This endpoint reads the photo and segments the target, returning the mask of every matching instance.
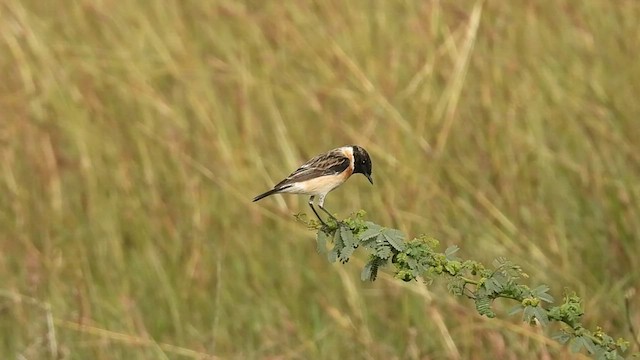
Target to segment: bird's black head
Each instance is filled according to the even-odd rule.
[[[371,159],[369,155],[365,149],[359,146],[356,145],[352,146],[354,159],[354,173],[360,173],[364,175],[369,180],[372,185],[373,181],[371,176],[372,172],[372,164]]]

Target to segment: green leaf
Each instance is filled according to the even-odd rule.
[[[334,245],[328,255],[329,262],[333,263],[334,262],[338,259],[339,259],[343,262],[344,262],[342,257],[341,256],[342,253],[344,248],[345,248],[343,239],[341,233],[342,235],[341,231],[337,230],[334,234],[334,238],[333,241]]]
[[[570,350],[574,353],[578,353],[582,348],[584,345],[583,340],[582,342],[581,337],[574,337],[574,338],[570,340],[569,345]]]
[[[404,243],[405,239],[405,236],[403,232],[397,229],[386,229],[385,233],[388,235],[393,237],[399,241],[399,242]]]
[[[341,226],[340,228],[341,238],[345,247],[350,248],[354,248],[357,244],[356,239],[353,234],[349,228],[345,226]]]
[[[380,266],[386,265],[387,260],[379,258],[375,256],[371,256],[370,260],[367,263],[361,274],[361,278],[364,282],[364,280],[375,281]]]
[[[316,245],[318,253],[325,255],[327,254],[327,247],[328,235],[323,231],[318,231],[316,239]]]
[[[523,317],[524,321],[530,324],[532,322],[535,315],[535,308],[531,306],[526,306],[525,308],[524,306]]]
[[[330,263],[334,263],[338,259],[339,253],[339,249],[335,246],[328,252],[327,257],[327,258]]]
[[[381,245],[376,248],[376,252],[375,255],[380,258],[383,259],[387,259],[391,257],[393,253],[392,254],[391,248],[387,245]]]
[[[599,347],[594,355],[595,359],[598,360],[608,360],[608,358],[607,354],[609,353],[606,349]]]
[[[547,326],[549,322],[549,317],[548,319],[547,312],[542,307],[538,306],[537,305],[534,309],[534,313],[533,314],[534,316],[539,322],[542,326]]]
[[[450,260],[446,262],[444,267],[447,272],[452,275],[457,275],[460,270],[462,266],[460,262],[454,260]]]
[[[630,344],[628,341],[622,338],[618,338],[616,342],[616,346],[623,352],[625,352],[628,348]],[[639,355],[640,357],[640,354],[638,354]]]
[[[489,297],[485,296],[478,296],[475,300],[475,302],[476,308],[479,314],[482,315],[486,316],[489,318],[493,318],[495,317],[495,313],[491,310],[491,300]]]
[[[374,281],[380,267],[392,261],[395,266],[395,277],[405,281],[412,281],[421,275],[446,275],[449,279],[448,288],[452,293],[472,299],[479,313],[490,318],[497,316],[492,310],[493,300],[499,298],[515,300],[520,303],[509,311],[509,316],[522,312],[523,319],[530,323],[536,322],[544,326],[552,320],[565,323],[569,326],[568,330],[555,334],[553,338],[562,343],[568,343],[572,352],[578,352],[584,349],[596,358],[606,360],[623,359],[618,353],[623,352],[628,345],[622,339],[616,342],[599,328],[593,333],[582,327],[579,321],[583,314],[582,301],[575,293],[565,295],[563,304],[549,307],[548,311],[542,306],[542,302],[551,303],[555,300],[549,293],[549,286],[541,285],[532,289],[527,285],[519,284],[519,280],[527,277],[520,267],[504,258],[499,258],[494,261],[495,269],[489,269],[479,262],[458,260],[454,254],[460,250],[457,246],[451,246],[443,252],[437,251],[438,242],[428,237],[424,236],[405,242],[405,235],[397,229],[385,228],[371,222],[365,222],[359,218],[345,220],[329,227],[321,227],[326,231],[318,231],[316,235],[316,244],[318,252],[325,254],[330,262],[338,261],[347,262],[358,246],[368,249],[372,253],[361,272],[361,280]],[[329,250],[327,242],[332,242],[333,246]],[[428,277],[426,281],[433,280],[433,277]],[[314,226],[317,230],[321,226]]]
[[[485,280],[484,285],[485,288],[492,293],[497,293],[503,290],[503,284],[495,277],[490,277]]]
[[[377,245],[377,240],[376,242],[377,237],[372,237],[374,238],[370,238],[364,241],[360,241],[359,246],[363,247],[364,248],[374,250]]]
[[[459,296],[463,294],[465,282],[459,278],[448,283],[447,287],[448,291],[455,295]]]
[[[368,229],[377,229],[379,232],[383,227],[380,225],[370,221],[363,222],[367,228]]]
[[[557,341],[562,344],[566,344],[571,338],[571,335],[563,331],[559,331],[552,335],[552,339],[556,340]]]
[[[555,301],[553,297],[547,292],[551,289],[546,285],[539,285],[531,291],[532,295],[548,303],[552,303]]]
[[[347,246],[343,247],[338,256],[338,257],[343,264],[347,262],[349,262],[348,261],[350,257],[353,253],[355,249],[353,246]]]
[[[361,242],[362,241],[366,241],[374,238],[378,236],[379,235],[381,230],[380,227],[375,228],[369,227],[365,231],[358,236]]]
[[[373,266],[372,261],[370,261],[366,263],[361,273],[361,280],[364,281],[374,281],[370,279],[372,279],[373,271]]]
[[[380,242],[379,237],[381,232],[383,228],[376,224],[370,222],[366,222],[367,230],[358,235],[359,240],[361,245],[368,248],[374,248],[376,243]]]
[[[594,354],[596,351],[596,346],[590,337],[582,336],[580,338],[582,341],[584,346],[590,354]]]
[[[493,266],[498,269],[503,267],[506,266],[510,265],[510,264],[509,260],[504,257],[499,257],[495,259],[494,260],[492,263]]]
[[[403,241],[404,237],[403,238],[402,233],[397,230],[393,229],[392,229],[382,232],[382,236],[383,235],[385,240],[394,248],[398,251],[402,251],[405,249],[405,245]]]
[[[453,255],[461,249],[456,245],[452,245],[445,250],[445,255],[448,261],[449,260],[458,260]]]
[[[334,245],[339,247],[340,250],[344,245],[343,238],[342,240],[342,235],[341,230],[340,232],[338,228],[334,233],[334,236],[333,241]]]

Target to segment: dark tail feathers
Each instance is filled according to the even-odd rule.
[[[268,191],[255,197],[253,200],[253,202],[259,201],[260,200],[266,197],[276,193],[282,189],[272,189]]]

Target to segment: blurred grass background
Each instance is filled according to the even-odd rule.
[[[0,314],[0,353],[6,359],[172,359],[195,358],[248,359],[539,359],[578,358],[534,328],[506,315],[507,302],[498,320],[478,317],[472,303],[451,297],[439,281],[428,287],[399,283],[387,275],[372,283],[360,283],[361,256],[345,266],[329,264],[315,252],[314,235],[293,219],[292,213],[307,211],[306,198],[275,196],[254,204],[251,200],[313,155],[344,144],[361,144],[373,154],[375,187],[359,175],[329,196],[326,207],[343,216],[363,207],[371,220],[416,235],[424,232],[461,249],[460,256],[487,262],[504,255],[525,268],[532,284],[548,283],[559,301],[566,286],[585,298],[586,324],[603,326],[611,335],[631,338],[624,312],[624,292],[639,285],[640,227],[640,61],[640,3],[636,1],[394,1],[149,1],[141,2],[4,0],[0,5]],[[640,328],[640,312],[632,310],[632,322]]]

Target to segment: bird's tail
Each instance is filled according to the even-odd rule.
[[[272,189],[268,191],[259,195],[254,198],[253,201],[254,202],[258,201],[266,197],[276,193],[280,191],[282,189]]]

